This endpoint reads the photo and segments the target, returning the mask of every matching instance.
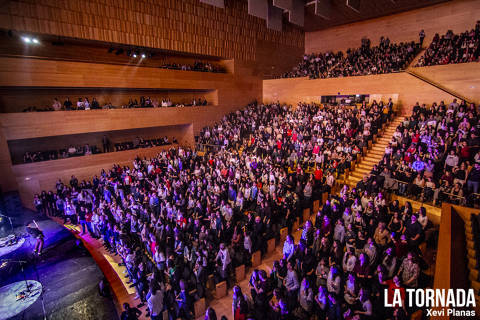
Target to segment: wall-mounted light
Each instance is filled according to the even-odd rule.
[[[38,44],[41,42],[36,38],[32,38],[27,36],[23,36],[22,39],[22,41],[28,44]]]

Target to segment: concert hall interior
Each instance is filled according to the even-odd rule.
[[[0,319],[141,320],[209,319],[251,320],[478,319],[480,312],[480,0],[138,0],[6,0],[0,2]]]

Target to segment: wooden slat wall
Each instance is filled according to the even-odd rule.
[[[156,48],[229,58],[234,58],[251,61],[255,60],[256,40],[262,40],[304,48],[304,32],[290,25],[285,25],[282,32],[267,30],[265,21],[247,14],[247,1],[229,1],[225,10],[201,3],[197,0],[145,0],[141,1],[119,0],[72,0],[58,1],[10,0],[0,8],[0,28],[86,39]]]
[[[324,79],[311,80],[306,78],[266,80],[263,81],[263,99],[265,102],[278,101],[294,104],[300,101],[307,101],[320,102],[320,96],[325,95],[350,94],[368,94],[380,96],[386,100],[394,94],[398,94],[398,105],[402,107],[403,114],[410,114],[411,109],[416,102],[431,104],[433,102],[439,102],[443,99],[446,103],[451,101],[454,97],[435,87],[407,73],[403,72],[391,74],[353,77]],[[450,67],[454,68],[455,64]]]
[[[480,1],[476,0],[453,0],[440,4],[389,16],[379,18],[345,25],[314,32],[307,32],[305,35],[305,53],[320,52],[325,52],[331,50],[345,50],[352,47],[359,47],[361,43],[361,38],[365,36],[371,39],[373,45],[378,44],[380,37],[383,36],[389,37],[393,42],[419,40],[418,35],[420,30],[424,28],[426,35],[425,42],[428,43],[436,33],[444,33],[451,28],[455,32],[462,32],[474,28],[476,22],[480,16]]]

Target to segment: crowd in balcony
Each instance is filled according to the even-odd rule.
[[[387,189],[404,196],[412,197],[425,202],[433,202],[436,206],[445,201],[456,204],[472,206],[479,203],[480,181],[480,119],[476,105],[455,99],[450,104],[440,103],[434,103],[430,106],[416,104],[413,108],[412,113],[397,129],[390,143],[386,148],[384,157],[380,163],[373,169],[371,177],[366,179],[376,181]]]
[[[448,30],[447,33],[441,36],[437,33],[434,37],[431,43],[416,65],[418,67],[440,65],[473,62],[479,61],[480,53],[480,21],[477,21],[475,28],[456,35],[452,30]]]
[[[133,141],[115,142],[112,149],[111,141],[105,135],[102,139],[103,150],[97,146],[88,144],[82,145],[70,145],[65,148],[57,150],[51,150],[31,152],[26,152],[23,157],[23,162],[28,163],[37,162],[75,157],[110,152],[114,152],[142,148],[147,148],[172,144],[169,140],[167,136],[156,139],[146,139],[139,137],[135,137]],[[177,141],[174,136],[172,141],[175,145]]]
[[[203,106],[209,105],[208,104],[207,100],[203,97],[194,98],[186,102],[172,102],[170,98],[161,98],[163,99],[152,98],[148,96],[140,96],[139,99],[135,98],[130,98],[127,104],[115,106],[110,102],[106,101],[102,106],[94,96],[91,101],[88,97],[79,97],[75,103],[71,101],[68,96],[63,103],[58,98],[54,98],[52,105],[41,108],[32,106],[23,110],[23,112],[63,111],[84,110],[112,109],[121,108],[121,109],[128,108],[148,108],[171,107],[180,107]]]
[[[305,54],[302,62],[291,71],[281,76],[284,78],[307,77],[312,79],[356,76],[378,74],[390,73],[399,71],[405,68],[413,59],[420,48],[420,44],[413,42],[402,42],[398,44],[391,43],[390,38],[381,37],[379,45],[372,47],[370,39],[363,38],[361,47],[354,49],[348,49],[346,53],[340,52],[333,53],[333,52]]]
[[[163,64],[160,68],[166,69],[170,69],[186,71],[197,71],[204,72],[223,73],[225,72],[224,68],[218,65],[207,62],[196,61],[194,64],[171,63],[167,63]]]
[[[166,309],[172,317],[192,318],[192,302],[206,295],[208,275],[213,275],[215,284],[224,281],[232,288],[235,267],[251,260],[252,253],[258,251],[265,255],[267,239],[279,237],[279,229],[285,227],[292,231],[293,222],[302,217],[302,209],[312,207],[312,201],[320,199],[335,186],[335,177],[350,165],[352,159],[367,143],[392,113],[392,104],[374,103],[357,107],[301,104],[295,107],[278,104],[251,106],[226,116],[216,125],[202,130],[198,141],[219,146],[217,151],[200,156],[193,150],[180,147],[167,150],[150,159],[135,159],[132,167],[114,166],[89,181],[79,181],[74,177],[67,183],[58,180],[54,192],[43,192],[35,197],[34,202],[39,212],[61,216],[68,222],[81,224],[82,232],[102,239],[106,248],[122,258],[132,285],[136,288],[140,305],[147,304],[150,316],[157,317]],[[415,212],[389,206],[375,183],[366,183],[355,190],[344,190],[339,198],[331,198],[317,214],[315,226],[306,221],[299,244],[293,244],[290,236],[284,247],[284,259],[275,264],[273,274],[253,271],[250,296],[246,298],[235,286],[232,311],[240,316],[250,315],[258,319],[263,316],[273,319],[294,319],[318,310],[332,319],[384,312],[380,288],[405,288],[423,285],[420,278],[421,252],[417,249],[426,230],[415,219],[425,222],[425,211]],[[396,308],[394,313],[412,312]],[[345,260],[343,254],[346,247],[348,254]],[[402,222],[406,229],[397,228]]]

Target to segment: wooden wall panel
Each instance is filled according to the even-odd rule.
[[[256,51],[256,40],[262,40],[304,48],[304,32],[290,25],[285,25],[283,32],[268,30],[264,20],[248,15],[246,1],[229,1],[225,9],[216,8],[199,2],[198,0],[152,1],[88,0],[46,1],[29,1],[7,0],[0,10],[0,28],[44,34],[50,34],[68,37],[86,39],[179,51],[185,51],[190,53],[254,61]]]
[[[15,177],[12,170],[12,163],[10,155],[8,149],[8,145],[2,130],[0,130],[0,191],[5,192],[15,190],[17,186],[16,182]]]
[[[414,68],[412,68],[412,71],[436,83],[440,84],[445,88],[450,89],[454,92],[463,96],[478,104],[480,103],[480,63],[476,62],[471,63],[466,63],[437,66]]]
[[[236,110],[241,107],[203,106],[201,107],[169,108],[123,109],[78,111],[37,112],[1,114],[0,124],[6,140],[29,139],[34,138],[95,132],[104,132],[108,131],[178,125],[192,124],[195,134],[205,126],[221,119],[225,113]]]
[[[242,70],[238,70],[235,74],[226,74],[180,71],[146,67],[139,67],[78,62],[44,60],[0,57],[0,87],[54,87],[77,88],[124,88],[135,89],[218,90],[218,105],[234,105],[239,107],[256,99],[261,100],[261,79],[250,75]]]
[[[425,42],[428,43],[436,33],[444,34],[447,30],[451,29],[457,33],[472,29],[480,16],[480,1],[476,0],[453,0],[444,3],[402,13],[370,20],[349,24],[314,32],[309,32],[305,33],[305,53],[345,50],[349,48],[360,46],[362,37],[367,37],[371,39],[373,45],[378,44],[380,37],[383,36],[389,37],[393,42],[419,40],[418,35],[420,30],[424,28],[426,35]]]
[[[413,105],[417,102],[429,104],[433,102],[439,102],[444,99],[446,103],[454,98],[445,92],[422,81],[405,72],[391,74],[340,78],[310,80],[307,78],[263,80],[263,98],[264,102],[278,101],[293,104],[303,101],[310,102],[310,101],[319,102],[322,95],[352,94],[370,94],[383,97],[383,100],[387,100],[392,94],[398,94],[398,103],[402,108],[403,114],[409,114]]]
[[[114,164],[131,166],[133,160],[136,156],[145,157],[153,157],[163,150],[172,146],[161,146],[152,148],[130,150],[119,152],[93,155],[80,157],[17,165],[13,166],[13,172],[16,178],[19,192],[23,205],[29,208],[34,209],[32,201],[34,194],[44,190],[54,190],[56,181],[60,178],[63,182],[68,184],[71,176],[75,175],[80,181],[84,179],[90,179],[95,175],[99,175],[102,169],[109,169]]]

